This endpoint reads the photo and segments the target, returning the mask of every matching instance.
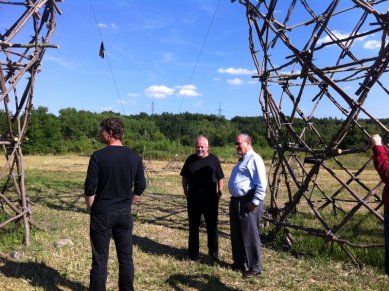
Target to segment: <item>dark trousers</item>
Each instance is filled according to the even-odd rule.
[[[233,262],[234,266],[243,270],[247,268],[252,271],[262,272],[261,253],[261,245],[259,224],[262,214],[263,204],[261,201],[254,211],[250,212],[246,206],[252,199],[253,195],[247,195],[241,198],[232,198],[229,205],[231,241]]]
[[[385,261],[384,259],[385,267],[385,271],[388,276],[389,274],[389,210],[388,208],[384,208],[384,232],[385,250]]]
[[[119,290],[134,290],[133,284],[134,278],[134,268],[132,254],[132,238],[133,222],[131,214],[128,210],[124,211],[117,211],[102,215],[91,215],[90,231],[90,235],[92,250],[92,268],[90,272],[90,290],[95,291],[106,290],[107,270],[107,265],[109,253],[109,248],[111,237],[114,239],[119,265]]]
[[[187,204],[189,224],[189,243],[188,241],[189,256],[194,259],[198,257],[199,253],[199,231],[201,220],[201,216],[203,215],[206,225],[208,245],[208,253],[213,256],[218,257],[218,205],[219,199],[215,193],[213,197],[200,197],[193,195],[194,196],[189,195],[187,200]]]

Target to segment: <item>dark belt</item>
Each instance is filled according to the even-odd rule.
[[[248,198],[252,199],[254,196],[255,191],[256,190],[252,189],[248,191],[247,192],[245,195],[241,196],[231,196],[231,200],[237,200],[250,199]]]

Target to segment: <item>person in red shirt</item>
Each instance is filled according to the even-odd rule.
[[[374,164],[375,168],[381,179],[385,184],[382,196],[382,200],[384,205],[384,227],[385,249],[385,271],[388,276],[389,274],[389,148],[383,145],[381,136],[377,134],[370,136],[368,141],[372,149],[374,157]]]

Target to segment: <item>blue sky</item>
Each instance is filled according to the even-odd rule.
[[[244,6],[237,2],[233,3],[229,0],[144,0],[140,1],[130,0],[64,0],[59,6],[63,13],[57,17],[57,28],[51,42],[59,45],[59,49],[48,49],[43,59],[42,67],[35,86],[34,106],[46,106],[51,113],[57,114],[60,109],[69,107],[96,112],[111,110],[125,115],[136,114],[142,112],[160,114],[164,112],[177,113],[185,112],[211,114],[221,114],[228,118],[236,116],[258,116],[262,114],[258,101],[260,86],[258,80],[252,78],[256,71],[249,49],[248,36],[248,27]],[[377,52],[379,35],[357,44],[359,53],[369,55]],[[348,27],[343,18],[333,22],[333,28],[339,36],[347,37],[353,26]],[[389,99],[386,95],[386,99],[379,100],[381,107],[374,105],[378,100],[368,102],[369,110],[378,117],[385,117],[388,113],[382,111],[382,103]],[[321,116],[338,116],[338,111],[327,108],[325,104],[317,114]],[[99,58],[99,47],[103,39],[106,51],[106,58]],[[304,33],[295,37],[296,42],[303,41]],[[5,20],[0,20],[0,30],[6,27]],[[4,19],[4,11],[0,11],[0,18]],[[377,97],[384,98],[385,94],[378,93]],[[280,6],[278,13],[285,13]],[[325,57],[321,61],[325,66]]]
[[[257,101],[258,83],[253,81],[251,76],[255,69],[248,46],[248,30],[244,6],[225,0],[178,0],[106,1],[96,0],[92,1],[92,9],[89,1],[65,0],[60,6],[64,14],[58,17],[56,34],[52,38],[53,43],[59,44],[60,48],[47,50],[37,84],[35,104],[47,106],[51,112],[55,113],[61,108],[70,107],[97,112],[108,110],[128,114],[169,112],[174,113],[187,112],[210,114],[219,114],[219,108],[222,114],[228,118],[238,115],[256,116],[261,112]],[[99,58],[99,49],[102,37],[106,50],[106,58]]]

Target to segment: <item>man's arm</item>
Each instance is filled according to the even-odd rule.
[[[95,155],[93,154],[90,159],[87,171],[87,174],[84,185],[84,194],[86,206],[88,211],[90,210],[94,202],[95,196],[95,192],[97,185],[99,169],[98,164],[96,160]]]
[[[90,210],[94,202],[95,195],[91,196],[86,196],[85,194],[85,201],[87,209],[88,210]]]
[[[220,179],[219,181],[218,179],[218,194],[219,198],[221,197],[223,192],[224,186],[224,179]]]
[[[187,199],[188,196],[188,180],[184,177],[182,177],[182,185],[184,194]]]
[[[382,139],[379,134],[375,134],[370,137],[368,141],[370,146],[372,146],[373,153],[374,157],[374,164],[375,168],[381,179],[385,184],[389,184],[389,153],[387,149],[382,143]]]
[[[253,162],[252,166],[249,170],[252,178],[252,182],[254,185],[255,189],[254,196],[251,202],[249,202],[247,206],[250,211],[254,211],[260,202],[264,200],[266,193],[267,182],[265,165],[262,158],[260,156],[256,156],[253,160]]]
[[[140,200],[140,195],[134,194],[133,193],[132,200],[132,204],[137,204]]]
[[[133,202],[136,202],[139,200],[135,201],[137,199],[133,197],[136,196],[134,195],[138,196],[142,195],[145,189],[146,189],[147,183],[144,171],[143,163],[141,159],[137,165],[132,165],[130,166],[136,168],[136,171],[134,179],[134,183],[133,188],[134,186],[133,192],[134,194],[132,198]]]

